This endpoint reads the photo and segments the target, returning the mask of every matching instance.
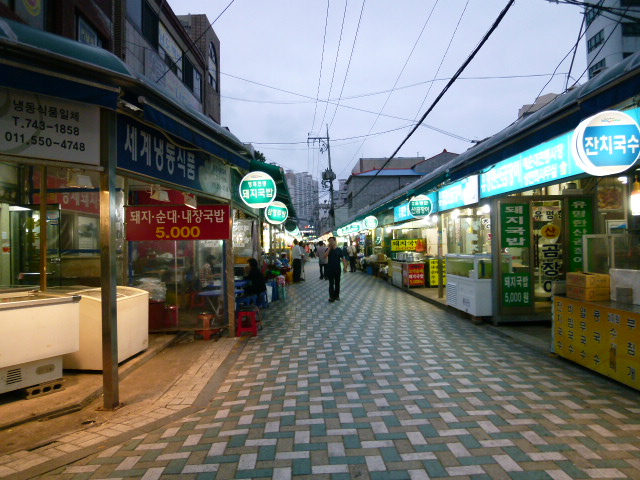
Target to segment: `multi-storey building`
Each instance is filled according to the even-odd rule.
[[[585,34],[589,80],[603,70],[614,65],[640,49],[640,0],[586,0],[589,5],[585,11],[585,18],[587,27]]]
[[[285,176],[289,189],[294,207],[300,224],[309,225],[317,225],[319,205],[319,191],[318,180],[314,179],[311,174],[305,172],[299,173],[291,170],[286,170]]]

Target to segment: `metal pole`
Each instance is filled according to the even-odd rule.
[[[335,218],[334,201],[333,178],[333,173],[331,163],[330,144],[328,126],[327,124],[327,135],[326,139],[327,143],[328,163],[328,167],[330,175],[329,192],[330,190],[330,211],[329,209],[330,226],[331,230],[335,229]]]
[[[40,290],[44,292],[47,290],[47,266],[48,254],[47,223],[47,167],[43,166],[40,170],[41,175],[40,180],[40,204],[39,208],[40,218],[40,266]]]
[[[100,116],[100,135],[101,139],[100,160],[103,170],[100,175],[100,208],[101,282],[102,345],[103,381],[103,410],[115,410],[120,406],[119,395],[118,363],[116,283],[116,276],[115,227],[114,223],[116,207],[116,155],[117,149],[115,128],[116,120],[116,114],[102,109]]]

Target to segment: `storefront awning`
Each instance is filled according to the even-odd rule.
[[[255,160],[252,159],[250,171],[260,171],[268,174],[275,180],[277,192],[275,200],[283,203],[286,205],[289,212],[289,218],[297,218],[296,212],[292,203],[291,197],[282,167]]]
[[[78,101],[115,109],[117,105],[120,89],[115,82],[105,82],[105,79],[116,77],[133,77],[127,66],[113,54],[103,49],[87,45],[56,35],[41,31],[7,19],[0,19],[0,86]]]

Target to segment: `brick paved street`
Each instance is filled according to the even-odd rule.
[[[290,286],[288,300],[275,302],[265,313],[266,325],[258,337],[249,340],[207,407],[111,447],[99,449],[83,458],[41,476],[64,480],[133,478],[228,479],[427,479],[432,478],[479,479],[640,479],[640,394],[566,362],[497,334],[487,325],[474,326],[471,322],[445,312],[361,272],[343,274],[343,289],[340,302],[328,303],[327,282],[318,280],[317,264],[306,265],[306,282]]]

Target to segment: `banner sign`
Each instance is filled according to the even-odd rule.
[[[220,160],[204,153],[194,150],[188,150],[172,142],[159,130],[149,127],[119,114],[117,122],[117,166],[122,169],[185,187],[189,189],[200,191],[226,199],[231,199],[231,178],[230,167]]]
[[[585,120],[573,131],[565,134],[497,163],[486,172],[480,175],[480,197],[485,198],[557,181],[585,173],[600,176],[622,172],[630,167],[637,159],[640,154],[640,130],[635,119],[638,115],[638,108],[624,112],[606,111]]]
[[[100,126],[99,107],[36,94],[16,91],[0,87],[0,154],[56,160],[88,165],[100,165]]]
[[[501,240],[501,249],[513,247],[524,248],[528,248],[530,244],[530,208],[529,204],[515,204],[501,203],[500,208]]]
[[[582,121],[574,131],[573,140],[573,151],[578,165],[586,172],[595,176],[604,176],[622,173],[635,164],[640,154],[640,128],[635,120],[626,113],[619,111],[604,111]]]
[[[230,238],[230,207],[226,205],[209,205],[194,209],[184,206],[131,206],[125,207],[126,215],[126,241],[164,240],[226,240]]]
[[[403,265],[403,284],[410,287],[413,286],[425,286],[425,263],[420,263],[418,264],[409,264]]]
[[[420,239],[397,239],[391,241],[391,251],[415,251],[417,246]]]
[[[273,201],[267,208],[265,213],[265,217],[268,222],[275,225],[281,224],[285,222],[288,217],[288,209],[284,203],[277,201]]]
[[[276,198],[276,186],[275,182],[271,176],[264,172],[259,171],[255,171],[248,174],[241,180],[239,188],[240,196],[243,202],[248,206],[254,208],[265,208]]]
[[[427,195],[419,195],[412,198],[409,202],[409,210],[412,215],[417,218],[424,217],[430,215],[436,211],[435,206],[435,199],[437,198],[436,194],[431,194]]]
[[[532,283],[530,273],[502,273],[502,305],[505,307],[527,307],[531,306],[533,302],[532,287]]]
[[[583,235],[592,234],[594,230],[593,221],[593,200],[589,197],[581,197],[569,200],[569,251],[570,259],[568,272],[582,271],[584,254],[582,240]]]
[[[438,191],[438,206],[440,211],[459,207],[474,204],[478,202],[478,175],[472,175],[459,181],[445,187],[444,187]]]

